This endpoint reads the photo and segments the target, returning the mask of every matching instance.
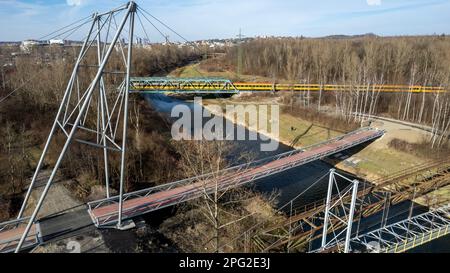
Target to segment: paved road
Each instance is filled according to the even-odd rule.
[[[37,231],[36,227],[39,226],[40,243],[46,243],[56,241],[69,237],[78,235],[86,232],[92,229],[96,229],[87,211],[87,207],[83,205],[66,211],[50,216],[39,219],[39,225],[34,225],[27,238],[27,242],[24,246],[24,249],[35,246],[38,242],[35,235]],[[14,251],[25,228],[26,221],[25,223],[16,228],[0,232],[0,252],[9,252]]]
[[[49,217],[44,218],[39,220],[41,232],[41,236],[44,243],[51,241],[56,238],[60,239],[63,237],[69,237],[79,233],[86,228],[93,227],[93,223],[89,215],[85,206],[81,206],[75,210],[69,211],[64,213]]]

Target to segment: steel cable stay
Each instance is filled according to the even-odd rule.
[[[136,12],[136,15],[147,40],[148,41],[150,41],[149,35],[148,35],[147,31],[144,26],[141,19],[140,20],[139,12]],[[121,50],[124,61],[125,60],[125,56],[122,44],[120,40],[119,41],[119,46]],[[168,70],[160,65],[159,62],[156,62],[157,66],[163,71],[167,73],[169,72]],[[117,30],[117,23],[114,18],[111,19],[114,21],[114,24],[111,24],[111,27],[115,30]],[[143,38],[136,35],[133,36],[137,36],[136,37],[141,39]],[[126,28],[122,31],[127,32]],[[159,33],[161,33],[163,37],[165,37],[161,32]]]
[[[113,14],[113,16],[114,26],[112,23],[111,26],[112,28],[117,31],[117,22],[115,21],[115,17],[118,15]],[[133,36],[140,39],[142,39],[144,38],[140,36],[135,33],[136,31],[136,29],[134,29],[134,31]],[[129,34],[129,30],[125,27],[121,30],[126,33],[124,34]],[[121,32],[121,36],[123,39],[123,40],[128,42],[127,40],[128,38],[126,37],[122,37],[122,36],[123,34]],[[146,36],[149,41],[149,36],[145,33],[143,34],[146,35]],[[138,16],[138,12],[136,10],[136,17]],[[143,28],[144,32],[145,32],[146,32],[145,28],[144,30]]]
[[[11,96],[16,92],[18,91],[25,86],[30,82],[35,79],[40,75],[38,74],[34,75],[36,76],[30,78],[21,85],[13,90],[13,91],[10,92],[2,98],[0,100],[0,104],[10,97]]]
[[[50,33],[46,35],[42,36],[36,40],[41,40],[49,36],[59,32],[60,31],[65,29],[73,25],[83,21],[84,20],[89,19],[88,22],[93,20],[92,15],[89,15],[85,17],[69,24]]]
[[[137,12],[136,14],[141,27],[146,37],[147,41],[151,42],[148,34],[146,30],[139,14],[141,13]],[[155,62],[161,71],[163,71],[167,73],[169,73],[169,72],[166,68],[162,67],[158,61]],[[159,30],[155,27],[162,36],[165,37]],[[144,16],[143,13],[142,15]]]
[[[139,13],[136,13],[138,20],[143,31],[147,40],[147,42],[151,43],[149,42],[151,41],[147,32],[140,17]]]
[[[167,41],[165,40],[168,39],[168,35],[166,35],[147,18],[147,16],[145,16],[145,14],[141,12],[140,14],[144,17],[145,21],[146,19],[148,23],[149,22],[152,27],[157,30],[157,31],[161,36],[163,39],[163,41]],[[137,14],[138,16],[138,20],[140,21],[142,28],[143,26],[143,28],[145,32],[145,27],[144,29],[141,19],[139,15],[139,12]],[[138,10],[138,11],[140,11],[139,7]]]
[[[90,18],[90,19],[69,29],[64,31],[65,32],[58,33],[54,35],[47,39],[49,40],[56,39],[54,38],[59,38],[63,35],[67,33],[70,33],[70,35],[68,35],[64,38],[67,38],[77,30],[96,19],[94,18]]]
[[[202,50],[194,43],[192,43],[187,39],[181,35],[172,28],[163,22],[159,19],[148,12],[144,9],[138,5],[137,10],[141,12],[141,14],[144,18],[146,20],[158,31],[166,42],[169,42],[168,37],[168,35],[164,35],[164,34],[145,14],[149,15],[151,17],[158,22],[167,29],[173,33],[177,36],[181,38],[184,42],[192,44],[194,48],[196,48],[201,54]],[[205,77],[205,75],[198,70],[194,65],[193,68],[201,77]],[[136,13],[139,14],[139,13],[140,12]]]
[[[189,42],[189,40],[188,40],[177,32],[170,27],[159,19],[148,12],[144,9],[142,7],[138,6],[138,10],[139,10],[144,13],[145,13],[154,19],[158,22],[163,26],[179,37],[186,42]],[[149,21],[150,23],[150,20]]]

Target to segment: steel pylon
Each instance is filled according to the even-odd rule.
[[[122,201],[125,178],[126,143],[128,112],[128,97],[129,93],[134,25],[134,19],[138,7],[132,0],[125,5],[104,13],[94,13],[90,27],[79,53],[51,129],[17,218],[22,219],[35,183],[50,149],[59,151],[56,162],[51,168],[51,173],[39,198],[17,247],[15,253],[20,250],[39,212],[62,161],[68,150],[74,141],[102,150],[104,161],[105,194],[108,199],[110,195],[110,187],[109,160],[111,151],[120,153],[120,172],[118,229],[122,226]],[[107,69],[117,69],[117,65],[108,67],[112,54],[118,54],[122,63],[119,70],[110,71]],[[64,145],[58,145],[54,139],[57,134],[64,136]],[[116,16],[122,16],[121,21],[117,25]],[[127,42],[121,37],[124,33],[128,36]],[[128,29],[124,28],[128,25]]]
[[[350,251],[350,243],[352,232],[352,226],[354,215],[357,198],[359,181],[355,179],[352,180],[338,173],[333,169],[330,170],[326,203],[325,208],[325,214],[322,235],[322,239],[320,251],[323,251],[335,245],[344,240],[344,252],[347,253]],[[344,229],[340,227],[338,231],[333,229],[330,237],[328,233],[329,225],[332,224],[332,219],[335,219],[344,225]],[[351,183],[350,186],[342,190],[340,190],[336,180],[336,175]],[[349,205],[342,201],[349,196],[352,199]],[[337,198],[333,199],[333,191],[337,193]],[[345,234],[344,238],[341,237]]]

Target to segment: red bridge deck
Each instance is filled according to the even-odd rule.
[[[25,229],[25,225],[29,218],[23,218],[25,219],[14,220],[0,224],[0,253],[13,252],[17,246],[22,235]],[[39,231],[38,224],[34,224],[31,228],[25,241],[24,242],[22,249],[24,249],[35,246],[39,244]]]
[[[311,162],[316,160],[347,149],[379,137],[383,135],[384,131],[377,130],[370,128],[363,128],[361,129],[337,138],[318,144],[312,146],[302,150],[297,150],[281,154],[276,156],[223,170],[218,173],[205,175],[139,191],[130,193],[124,195],[123,210],[122,219],[132,218],[139,215],[190,200],[202,196],[205,192],[210,192],[215,189],[216,182],[220,190],[224,190],[233,187],[248,183],[260,178]],[[118,196],[88,203],[89,207],[89,212],[96,226],[106,226],[116,224],[118,216]]]

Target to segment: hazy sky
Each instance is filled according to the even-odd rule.
[[[450,0],[257,0],[136,0],[138,4],[173,28],[189,40],[236,37],[240,27],[246,36],[268,35],[285,36],[322,36],[336,34],[359,34],[371,32],[380,35],[406,35],[444,33],[450,33]],[[0,40],[21,40],[29,38],[38,38],[54,30],[86,16],[96,11],[106,11],[122,4],[127,1],[109,0],[0,0]],[[146,24],[151,40],[161,40],[160,36],[150,25]],[[137,31],[138,35],[145,36],[139,26]],[[83,35],[75,33],[73,38],[79,39]],[[171,40],[175,40],[175,36],[169,33]]]

